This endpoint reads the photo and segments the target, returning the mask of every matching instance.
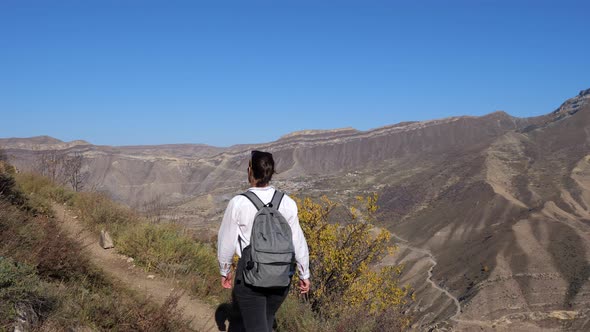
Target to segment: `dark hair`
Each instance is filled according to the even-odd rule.
[[[272,175],[275,174],[274,161],[273,157],[271,153],[254,150],[251,153],[251,168],[253,177],[257,180],[257,186],[265,186],[269,183],[272,178]]]

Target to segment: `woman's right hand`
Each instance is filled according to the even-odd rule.
[[[309,292],[310,288],[310,280],[308,279],[300,279],[299,283],[299,287],[301,294],[305,294]]]
[[[227,276],[222,276],[221,279],[221,284],[223,288],[227,289],[231,289],[233,285],[232,284],[232,277],[230,272]]]

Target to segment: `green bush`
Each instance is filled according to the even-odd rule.
[[[14,179],[12,175],[8,173],[4,173],[0,172],[0,198],[9,202],[14,205],[22,206],[26,204],[26,197],[19,191],[17,187]]]

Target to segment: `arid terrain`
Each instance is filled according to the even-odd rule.
[[[161,305],[176,291],[178,292],[178,306],[184,318],[191,321],[191,327],[200,332],[218,331],[214,318],[214,308],[206,303],[197,299],[192,298],[180,289],[182,287],[174,288],[179,282],[170,278],[148,274],[140,268],[136,267],[129,257],[116,252],[116,249],[104,250],[96,240],[96,235],[85,229],[83,225],[71,211],[59,204],[53,204],[52,208],[58,221],[58,225],[72,237],[79,239],[86,249],[91,262],[101,267],[102,271],[122,283],[129,288],[133,289]]]
[[[393,232],[399,247],[397,254],[383,260],[384,264],[404,262],[404,280],[415,287],[420,320],[414,325],[419,330],[440,329],[514,331],[590,330],[590,89],[565,102],[554,112],[534,118],[515,118],[501,111],[478,117],[467,116],[420,122],[402,123],[366,131],[350,129],[295,132],[269,144],[241,145],[223,148],[192,144],[120,147],[98,146],[82,141],[64,142],[48,137],[0,139],[0,146],[20,170],[40,170],[40,160],[50,154],[78,154],[83,156],[82,171],[86,174],[84,188],[103,191],[125,204],[180,221],[213,236],[229,198],[247,187],[246,171],[250,149],[270,150],[276,157],[278,172],[274,184],[292,194],[315,196],[326,195],[345,204],[358,194],[375,192],[379,194],[379,225]]]

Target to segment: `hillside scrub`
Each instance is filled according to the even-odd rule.
[[[336,330],[348,331],[353,330],[380,330],[386,327],[396,326],[401,330],[407,328],[412,319],[406,314],[409,304],[413,301],[411,287],[399,285],[399,277],[404,267],[398,266],[389,266],[378,269],[373,265],[386,254],[396,250],[390,243],[390,233],[386,230],[375,231],[374,222],[374,214],[377,209],[377,195],[371,195],[366,197],[357,197],[357,206],[350,208],[347,220],[341,220],[337,223],[330,223],[328,217],[337,204],[324,197],[317,203],[308,198],[298,200],[300,224],[305,234],[310,251],[310,264],[312,279],[312,287],[309,296],[304,299],[319,316],[332,322]],[[359,315],[368,319],[358,320]]]
[[[308,296],[302,297],[297,293],[295,287],[277,314],[278,331],[372,331],[395,327],[398,331],[407,328],[410,318],[404,313],[411,300],[411,289],[397,284],[402,267],[387,267],[378,270],[373,266],[385,254],[393,250],[389,243],[389,233],[384,230],[375,233],[372,221],[376,208],[376,195],[357,199],[357,206],[350,209],[347,217],[336,224],[328,222],[328,216],[337,204],[324,197],[319,203],[308,199],[298,200],[300,222],[309,244],[312,279],[312,290]],[[75,193],[64,189],[41,177],[34,175],[19,175],[19,182],[24,191],[37,197],[37,204],[42,207],[47,206],[53,201],[68,205],[88,228],[96,232],[105,229],[110,232],[119,252],[134,258],[136,263],[148,271],[153,271],[180,281],[180,285],[195,295],[217,303],[229,299],[229,292],[219,287],[219,274],[214,243],[201,242],[191,232],[176,225],[164,222],[153,223],[129,208],[114,202],[104,194],[87,192]],[[359,315],[368,319],[359,320]],[[296,277],[292,285],[298,284]]]
[[[28,196],[21,192],[25,200],[22,204],[14,205],[7,196],[0,194],[0,330],[14,330],[17,313],[25,317],[27,321],[24,329],[55,330],[64,330],[80,328],[89,328],[95,330],[189,331],[188,322],[184,321],[176,308],[175,295],[162,306],[153,305],[148,299],[140,297],[120,286],[106,276],[88,260],[81,245],[60,231],[55,220],[38,212],[33,213],[34,208]],[[12,186],[11,190],[17,192],[18,188]]]
[[[227,298],[228,294],[218,286],[218,271],[217,258],[213,244],[197,241],[196,236],[189,231],[175,224],[163,222],[153,223],[129,208],[114,202],[102,193],[76,193],[72,201],[72,207],[89,228],[97,232],[103,229],[108,230],[113,237],[117,250],[121,253],[134,258],[136,263],[143,267],[147,271],[157,272],[167,277],[178,279],[187,290],[200,297]]]
[[[229,294],[218,285],[218,273],[217,257],[212,243],[206,243],[196,240],[196,236],[189,231],[177,225],[164,222],[152,222],[135,211],[125,206],[112,201],[106,194],[93,192],[74,192],[57,185],[47,178],[34,174],[19,174],[19,183],[23,191],[32,194],[37,200],[36,205],[41,209],[51,205],[52,201],[64,204],[74,211],[87,228],[96,233],[103,229],[107,230],[111,234],[118,252],[134,258],[134,262],[149,272],[156,272],[168,277],[178,279],[182,286],[193,294],[202,297],[209,297],[213,301],[229,298]]]
[[[216,256],[213,248],[210,244],[197,242],[189,233],[184,234],[180,227],[170,224],[156,224],[142,223],[137,226],[127,230],[119,236],[119,250],[133,257],[142,264],[146,270],[156,271],[166,276],[177,278],[187,277],[184,281],[186,287],[194,294],[205,296],[219,295],[223,290],[218,286],[219,273]]]
[[[31,309],[38,316],[45,316],[52,306],[50,297],[46,297],[48,287],[42,283],[34,268],[30,265],[16,262],[10,258],[0,257],[0,330],[9,329],[14,322],[17,312],[23,308]]]
[[[48,178],[31,173],[21,173],[15,175],[16,183],[19,191],[27,195],[27,205],[30,206],[33,211],[48,216],[53,216],[53,211],[51,207],[51,202],[66,203],[72,201],[73,195],[69,190],[55,184],[50,180]]]

